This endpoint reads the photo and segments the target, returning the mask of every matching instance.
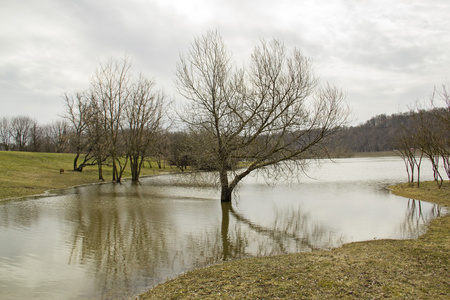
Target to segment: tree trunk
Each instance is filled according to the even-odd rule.
[[[221,207],[222,205],[222,221],[221,234],[222,240],[223,256],[223,260],[226,261],[230,255],[230,243],[228,235],[229,227],[229,216],[230,212],[231,204],[230,202],[222,202]]]
[[[80,155],[81,154],[77,153],[74,159],[73,164],[73,169],[74,171],[78,171],[78,166],[77,162]]]
[[[119,158],[116,157],[116,160],[117,164],[114,164],[116,173],[116,178],[115,182],[117,183],[121,183],[121,180],[124,172],[126,168],[128,163],[129,158],[128,155],[125,159],[125,162],[122,166],[122,164],[119,159]]]
[[[231,189],[228,183],[228,176],[227,171],[223,163],[221,171],[220,172],[221,193],[221,201],[224,202],[231,202],[232,188]]]
[[[130,156],[130,166],[132,178],[132,182],[138,182],[139,180],[139,172],[140,174],[139,165],[139,158],[137,157]]]
[[[98,168],[99,180],[104,181],[103,172],[102,166],[102,162],[101,158],[98,158]]]
[[[112,181],[115,182],[117,181],[118,174],[117,172],[117,168],[116,164],[115,157],[116,156],[112,155]]]
[[[140,177],[140,173],[142,169],[142,168],[144,165],[144,158],[146,157],[142,156],[139,159],[137,170],[137,180],[138,182]]]
[[[419,189],[420,185],[420,165],[421,164],[417,165],[417,186]]]
[[[226,186],[222,186],[221,193],[221,202],[231,202],[232,198],[232,189],[229,188],[227,184]]]

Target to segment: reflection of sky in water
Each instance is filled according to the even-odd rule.
[[[133,186],[128,183],[121,185],[109,184],[70,189],[58,196],[0,203],[0,287],[3,299],[32,298],[38,299],[59,298],[127,298],[181,272],[230,258],[276,254],[334,247],[346,242],[379,238],[409,238],[418,236],[423,224],[439,212],[434,205],[393,196],[383,188],[386,184],[405,181],[404,163],[398,158],[377,158],[373,159],[339,159],[336,163],[324,162],[320,169],[310,168],[309,177],[301,176],[300,181],[280,182],[276,185],[266,185],[264,179],[259,176],[248,177],[239,188],[233,210],[220,204],[218,192],[208,186],[192,187],[190,176],[170,175],[144,179],[142,185]]]
[[[259,224],[264,224],[268,226],[275,221],[277,211],[282,212],[286,211],[299,212],[310,218],[310,222],[320,224],[325,230],[330,231],[337,237],[342,237],[344,242],[357,241],[378,238],[407,238],[418,236],[414,233],[401,231],[398,226],[405,217],[407,210],[408,202],[383,190],[369,190],[350,184],[303,184],[305,185],[278,187],[273,188],[260,186],[257,191],[249,191],[243,186],[241,192],[241,199],[246,199],[239,202],[237,206],[248,218]],[[421,203],[425,219],[431,218],[431,213],[434,205],[429,203]],[[252,208],[258,205],[257,212]],[[247,196],[247,192],[251,193],[253,197]]]

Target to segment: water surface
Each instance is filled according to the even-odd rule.
[[[320,168],[311,168],[307,177],[282,181],[275,185],[259,176],[248,177],[240,187],[233,206],[220,204],[218,192],[211,187],[191,186],[186,175],[167,175],[143,179],[140,186],[125,183],[121,185],[105,184],[69,189],[56,196],[4,202],[0,204],[0,291],[2,299],[126,299],[185,271],[229,259],[251,256],[271,255],[336,247],[348,242],[387,238],[402,239],[415,238],[424,232],[424,224],[443,213],[442,209],[433,204],[394,196],[385,189],[386,185],[406,180],[403,162],[397,157],[382,158],[365,158],[339,159],[334,162],[324,162]]]

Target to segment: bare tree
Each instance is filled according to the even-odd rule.
[[[103,175],[103,165],[105,161],[112,164],[112,178],[114,182],[120,183],[123,173],[129,161],[131,165],[132,181],[138,181],[141,168],[145,159],[151,152],[151,147],[159,134],[163,112],[165,96],[154,89],[154,82],[141,75],[136,78],[131,71],[131,61],[126,57],[122,59],[111,58],[101,63],[91,81],[91,86],[89,92],[78,92],[72,95],[65,94],[64,98],[66,105],[66,119],[70,121],[73,131],[71,137],[76,153],[74,161],[74,170],[82,171],[83,166],[97,164],[100,180],[104,180]],[[84,161],[78,165],[78,158],[84,153]]]
[[[33,152],[37,152],[41,151],[43,144],[44,134],[43,127],[39,125],[36,121],[33,121],[30,130],[29,147],[29,151]]]
[[[86,165],[90,164],[89,162],[92,158],[92,154],[89,147],[89,140],[86,135],[88,126],[92,115],[92,110],[90,106],[90,101],[89,94],[85,92],[77,92],[72,95],[66,93],[64,97],[66,108],[65,119],[68,121],[72,128],[72,133],[70,137],[70,141],[75,151],[76,155],[73,162],[73,170],[81,172]],[[78,160],[83,153],[84,155],[83,161],[78,165]]]
[[[96,73],[91,82],[92,94],[93,99],[99,109],[98,112],[103,120],[101,123],[104,127],[104,132],[108,140],[109,150],[109,154],[112,160],[113,174],[113,182],[120,182],[128,160],[122,161],[120,152],[122,139],[119,139],[123,124],[126,104],[129,100],[131,73],[130,74],[131,61],[126,57],[121,60],[111,58],[104,63],[101,63]]]
[[[51,153],[52,152],[56,152],[56,151],[52,134],[52,126],[51,124],[47,124],[41,127],[42,137],[42,150],[45,152]]]
[[[11,144],[12,143],[11,138],[12,138],[11,133],[11,123],[9,119],[10,118],[4,117],[0,120],[0,141],[3,147],[6,151],[10,150]]]
[[[430,97],[429,103],[423,103],[418,101],[413,109],[413,115],[414,125],[411,133],[414,137],[415,142],[423,153],[431,162],[434,179],[437,183],[439,188],[442,187],[443,179],[440,169],[441,161],[446,174],[450,180],[450,139],[449,135],[450,129],[450,97],[448,92],[449,88],[448,84],[442,84],[441,90],[435,87]]]
[[[450,115],[450,83],[443,83],[440,90],[435,87],[434,91],[430,99],[433,114],[439,123],[437,128],[435,129],[439,131],[439,143],[440,141],[439,153],[442,158],[443,162],[443,166],[446,173],[448,179],[450,179]],[[438,104],[443,104],[443,108],[438,108]]]
[[[439,102],[442,102],[443,106],[443,109],[439,111],[439,112],[436,116],[442,123],[445,129],[449,132],[450,130],[450,83],[443,83],[440,90],[436,86],[430,98],[431,106],[436,109],[439,105]]]
[[[98,179],[104,181],[103,172],[103,164],[108,157],[109,149],[109,141],[107,137],[105,132],[106,128],[104,114],[100,109],[99,104],[93,95],[90,98],[90,106],[89,104],[91,118],[90,116],[87,128],[88,144],[88,151],[92,153],[94,157],[94,162],[97,166],[98,170]]]
[[[430,97],[430,102],[425,102],[417,101],[414,107],[410,109],[411,120],[403,127],[401,132],[397,135],[396,142],[399,155],[404,159],[406,165],[408,176],[410,182],[414,182],[414,172],[417,168],[417,187],[420,183],[420,166],[423,156],[427,157],[431,163],[434,179],[437,183],[439,188],[442,187],[443,179],[440,169],[441,162],[448,178],[450,179],[450,162],[449,158],[450,140],[449,134],[450,130],[450,103],[447,85],[443,84],[442,90],[438,90],[436,87]],[[443,101],[444,107],[441,107],[439,101]]]
[[[394,141],[396,148],[396,152],[404,161],[408,177],[408,182],[412,183],[415,181],[414,176],[416,169],[417,171],[417,187],[421,186],[420,185],[420,168],[422,161],[424,152],[420,149],[418,145],[418,141],[416,136],[417,128],[416,124],[411,121],[408,127],[404,126],[397,134]],[[413,115],[413,112],[410,113]]]
[[[11,134],[15,142],[15,145],[19,151],[25,151],[29,141],[30,137],[30,132],[34,122],[30,117],[24,116],[17,116],[19,117],[14,117],[11,122]]]
[[[125,128],[127,159],[129,157],[133,183],[139,181],[139,177],[143,162],[150,153],[152,144],[156,143],[161,131],[164,103],[165,97],[161,92],[155,91],[154,82],[140,75],[138,79],[133,85],[130,94],[130,98],[125,107],[126,115],[126,130]]]
[[[298,49],[288,52],[282,43],[276,40],[269,43],[263,41],[253,52],[249,70],[236,70],[231,64],[231,55],[217,32],[208,32],[206,35],[196,38],[189,52],[182,56],[177,66],[177,85],[180,93],[190,101],[187,114],[183,116],[184,121],[195,131],[203,134],[209,143],[203,145],[203,151],[211,154],[214,167],[218,174],[221,188],[221,201],[230,202],[233,190],[242,179],[253,171],[272,166],[276,172],[282,169],[276,167],[283,163],[289,169],[293,166],[301,168],[307,157],[315,158],[323,154],[323,142],[346,123],[348,112],[343,93],[333,86],[320,87],[313,73],[310,60],[303,56]],[[241,160],[247,161],[246,167],[239,169],[235,163]]]
[[[442,125],[432,112],[428,110],[421,108],[419,102],[413,115],[412,113],[414,124],[412,134],[413,134],[415,143],[425,157],[427,157],[431,162],[434,179],[437,183],[439,188],[442,186],[443,180],[441,173],[440,175],[439,164],[443,152],[442,150],[445,146],[448,133],[444,133],[442,130]]]
[[[180,171],[184,172],[190,166],[194,164],[192,154],[194,151],[194,149],[201,149],[201,146],[196,147],[193,145],[193,141],[198,141],[200,140],[193,138],[188,132],[180,131],[177,132],[170,132],[166,133],[165,154],[170,164],[177,167]],[[198,158],[199,151],[197,150],[196,158]],[[196,166],[199,167],[199,163],[195,163]],[[198,169],[202,169],[201,167]]]
[[[55,152],[60,153],[68,152],[67,151],[68,147],[69,135],[70,137],[69,127],[66,121],[64,120],[58,120],[51,123],[50,128],[51,136],[53,141]]]

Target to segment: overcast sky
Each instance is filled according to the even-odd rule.
[[[134,70],[156,80],[169,96],[177,101],[182,101],[173,84],[175,66],[181,52],[186,51],[194,38],[211,30],[218,30],[239,66],[247,61],[254,47],[261,40],[280,39],[289,47],[297,47],[312,59],[316,74],[324,82],[328,81],[342,88],[353,111],[355,124],[359,124],[376,115],[403,112],[418,99],[426,99],[434,87],[449,80],[450,60],[450,1],[446,0],[334,0],[230,0],[226,1],[210,0],[29,0],[0,0],[0,117],[24,115],[30,116],[42,124],[50,123],[64,112],[63,93],[88,88],[90,79],[99,63],[112,56],[120,58],[126,54],[132,59]]]

